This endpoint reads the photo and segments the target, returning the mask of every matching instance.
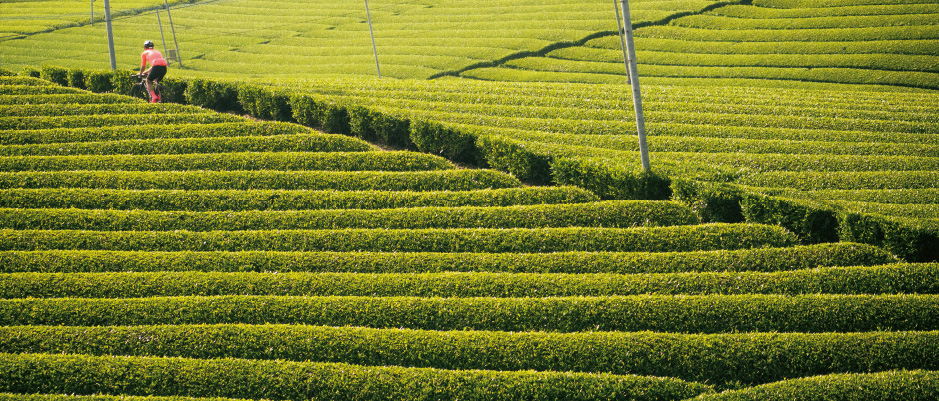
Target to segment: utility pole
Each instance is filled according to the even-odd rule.
[[[112,24],[111,19],[109,0],[104,0],[105,15],[107,35],[108,41],[110,60],[111,67],[112,71],[117,71],[116,57],[114,45]]]
[[[162,46],[164,50],[166,49],[166,45],[164,33],[162,25],[161,17],[160,16],[159,9],[157,9],[156,12],[157,17],[158,21],[158,25],[160,30]]]
[[[368,0],[365,0],[365,4],[367,19],[369,27],[375,60],[377,73],[379,78],[381,78],[381,75],[379,63],[377,51],[377,47],[375,42],[375,38],[370,17],[369,9],[368,4]]]
[[[90,23],[91,21],[91,26],[94,26],[94,0],[91,0],[91,16]]]
[[[617,0],[613,1],[615,12],[616,18],[618,26],[618,36],[621,42],[621,46],[623,55],[623,58],[627,75],[628,82],[631,82],[629,76],[630,72],[630,66],[628,60],[627,50],[622,22],[618,3],[617,5]]]
[[[629,68],[629,74],[633,95],[633,101],[635,109],[641,159],[643,170],[647,172],[651,170],[646,139],[644,123],[644,119],[642,111],[641,94],[638,79],[637,66],[630,13],[628,5],[628,0],[622,0],[623,16],[623,25],[625,29],[625,36],[627,52],[627,61]]]
[[[183,67],[182,58],[179,51],[179,48],[174,26],[170,12],[170,7],[168,3],[168,0],[164,0],[172,33],[176,50],[176,57],[180,67]],[[161,34],[162,36],[162,29]]]

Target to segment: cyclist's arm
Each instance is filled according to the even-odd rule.
[[[141,54],[141,64],[140,71],[137,75],[142,75],[145,73],[145,69],[147,65],[146,54],[146,52],[145,52]],[[147,73],[149,73],[149,70],[147,70]]]

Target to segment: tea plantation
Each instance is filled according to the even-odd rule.
[[[101,4],[52,0],[0,1],[0,401],[464,400],[939,400],[939,69],[939,7],[927,0],[633,0],[632,9],[653,171],[641,172],[631,101],[612,2],[475,0],[450,4],[415,0],[370,2],[383,79],[378,79],[363,4],[338,1],[170,0],[183,58],[171,64],[164,104],[149,104],[130,95],[142,39],[160,40],[156,14],[163,1],[112,1],[119,70],[109,71]],[[160,13],[169,48],[173,48],[166,11]]]

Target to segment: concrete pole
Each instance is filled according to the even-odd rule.
[[[168,3],[168,0],[164,0],[173,37],[176,50],[176,56],[180,67],[183,67],[182,58],[180,53],[177,39],[174,26],[170,12],[170,7]]]
[[[158,21],[158,25],[160,30],[162,46],[165,51],[166,47],[165,38],[160,15],[159,11],[157,8],[156,13]]]
[[[621,42],[621,45],[625,67],[627,74],[627,82],[631,82],[629,76],[630,78],[630,68],[628,60],[626,44],[624,37],[623,29],[619,7],[616,0],[613,1],[618,27],[618,36]]]
[[[381,74],[380,69],[375,38],[372,26],[368,4],[368,0],[365,0],[365,4],[367,19],[369,27],[375,60],[377,73],[379,78],[381,78]]]
[[[116,57],[114,45],[112,24],[111,19],[109,0],[104,0],[106,27],[108,41],[110,60],[112,71],[117,71]]]
[[[637,66],[630,13],[628,5],[628,0],[622,0],[623,14],[623,25],[625,28],[625,35],[627,51],[627,61],[629,65],[629,72],[633,95],[633,100],[635,109],[641,159],[643,170],[647,172],[651,170],[646,139],[640,89],[638,79]]]

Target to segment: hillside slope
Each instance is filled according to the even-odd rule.
[[[922,395],[924,387],[894,380],[898,377],[930,378],[939,365],[936,264],[902,264],[880,248],[850,243],[799,246],[797,236],[777,226],[753,224],[701,224],[690,208],[671,201],[605,201],[574,187],[525,187],[514,177],[493,171],[460,169],[439,157],[407,152],[377,152],[366,143],[344,136],[324,135],[293,124],[258,122],[183,105],[152,105],[116,95],[97,95],[29,78],[1,76],[0,184],[0,398],[8,401],[183,400],[214,398],[299,400],[320,399],[678,400],[769,383],[784,387],[817,382],[847,386],[857,379],[850,372],[897,371],[864,378],[864,395],[903,389]],[[824,380],[788,381],[814,375],[832,375]],[[297,116],[309,112],[295,102]]]

